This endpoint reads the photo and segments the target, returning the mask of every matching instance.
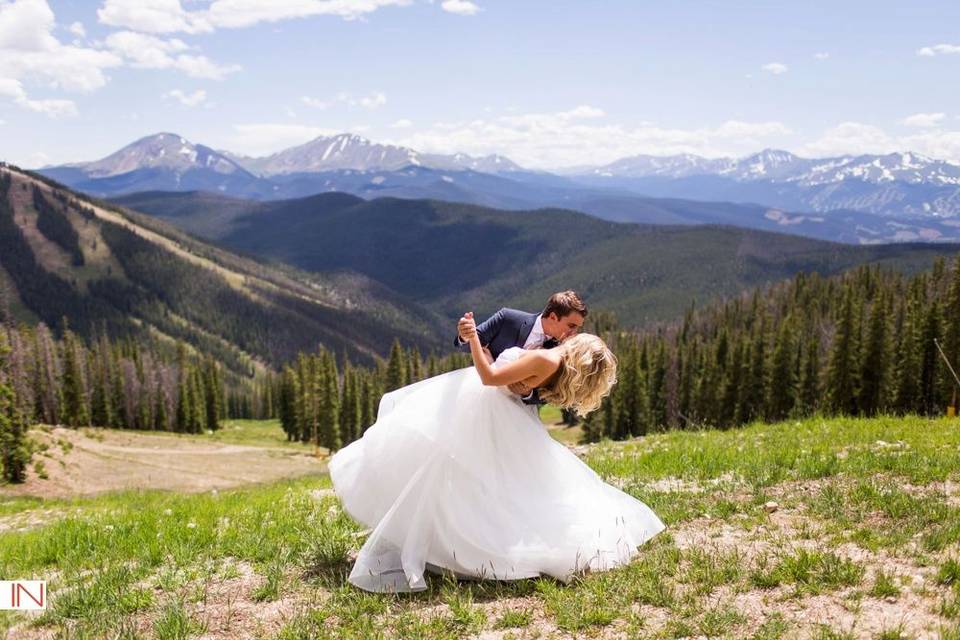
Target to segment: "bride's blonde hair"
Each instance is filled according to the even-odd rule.
[[[557,349],[561,351],[560,373],[553,383],[542,389],[539,395],[544,400],[563,408],[574,410],[581,418],[600,407],[603,398],[609,394],[617,378],[617,360],[615,356],[603,341],[594,334],[580,334],[564,341]]]

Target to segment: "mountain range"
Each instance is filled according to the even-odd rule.
[[[38,172],[100,198],[143,191],[208,191],[236,197],[264,200],[297,198],[336,190],[368,198],[385,196],[438,199],[509,209],[562,206],[577,209],[608,220],[653,223],[664,221],[664,204],[649,199],[686,201],[665,217],[676,224],[729,223],[764,229],[780,227],[794,233],[855,243],[910,241],[955,241],[960,235],[960,165],[911,153],[808,159],[783,151],[769,149],[743,158],[713,159],[690,155],[664,157],[636,156],[598,167],[581,166],[554,173],[526,170],[502,155],[485,156],[424,154],[406,147],[378,144],[356,135],[325,136],[269,156],[248,157],[193,143],[171,132],[145,137],[98,161],[42,168]],[[719,209],[733,210],[720,202],[747,206],[731,218],[714,218]]]
[[[661,197],[682,197],[687,199],[753,202],[795,211],[827,212],[839,209],[852,210],[886,216],[917,219],[956,218],[960,212],[960,165],[910,152],[807,159],[782,150],[768,149],[746,157],[711,159],[690,155],[663,157],[644,155],[625,158],[604,166],[572,169],[564,173],[579,184],[605,188],[618,188]]]
[[[447,348],[455,318],[466,309],[482,315],[504,305],[537,310],[553,290],[577,288],[595,309],[614,312],[624,326],[642,326],[679,317],[689,306],[740,294],[749,288],[814,270],[827,276],[861,264],[882,264],[909,274],[929,267],[936,257],[956,254],[959,244],[909,243],[855,246],[725,225],[646,225],[612,222],[560,208],[514,211],[425,199],[378,198],[367,200],[344,193],[326,193],[293,200],[246,200],[205,192],[162,192],[131,194],[111,203],[78,193],[41,175],[0,164],[0,318],[59,326],[64,317],[77,332],[91,338],[102,332],[172,345],[181,340],[198,352],[211,354],[238,375],[288,362],[296,353],[323,345],[358,362],[385,355],[395,337],[424,351]]]

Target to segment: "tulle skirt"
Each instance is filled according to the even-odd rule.
[[[349,582],[367,591],[409,592],[426,589],[424,571],[445,569],[462,578],[509,580],[548,575],[567,583],[576,572],[604,570],[629,562],[643,543],[665,528],[658,516],[644,503],[605,482],[566,447],[553,439],[540,422],[536,411],[503,388],[483,386],[473,366],[424,380],[383,395],[376,422],[360,438],[334,454],[328,464],[334,488],[349,516],[372,529],[349,575]]]

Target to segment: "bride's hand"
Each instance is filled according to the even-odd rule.
[[[458,323],[458,331],[461,339],[465,342],[469,342],[471,338],[477,336],[476,327],[476,323],[472,312],[466,312],[461,318]]]

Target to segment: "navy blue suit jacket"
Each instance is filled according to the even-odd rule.
[[[540,314],[526,312],[508,308],[502,308],[492,316],[477,327],[477,332],[482,346],[487,347],[495,359],[506,349],[517,346],[523,347],[533,328],[536,320]],[[536,389],[531,395],[523,399],[526,404],[542,404]],[[468,343],[462,342],[457,334],[454,339],[454,346],[462,351],[469,352],[470,348]]]

